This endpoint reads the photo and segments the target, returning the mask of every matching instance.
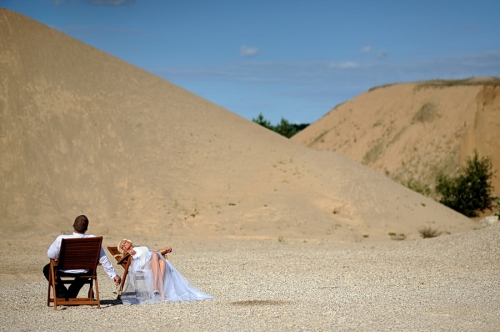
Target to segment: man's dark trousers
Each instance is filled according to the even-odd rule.
[[[59,277],[57,278],[56,283],[56,293],[57,297],[62,298],[76,298],[79,292],[83,285],[89,281],[89,278],[79,278],[82,274],[67,273],[62,276],[75,276],[74,280],[71,283],[68,289],[63,285]],[[43,272],[47,280],[49,280],[50,264],[46,264],[43,269]]]

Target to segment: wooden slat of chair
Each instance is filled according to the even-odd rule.
[[[58,305],[96,305],[100,308],[97,273],[97,266],[99,263],[100,252],[102,243],[102,237],[90,237],[86,238],[68,238],[62,240],[59,256],[57,261],[51,259],[50,264],[48,295],[47,306],[53,301],[55,311]],[[66,284],[71,283],[72,280],[64,280],[64,278],[74,278],[74,275],[62,272],[64,270],[74,270],[76,269],[88,270],[88,272],[78,276],[81,278],[90,279],[85,283],[90,283],[90,287],[87,298],[57,298],[56,289],[56,281],[58,277],[61,278],[61,283]],[[53,291],[52,299],[50,290],[51,286]],[[95,281],[95,293],[93,287]],[[96,298],[93,299],[94,293]]]

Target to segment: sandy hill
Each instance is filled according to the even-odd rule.
[[[312,239],[358,241],[388,239],[388,232],[405,233],[411,238],[418,238],[418,228],[428,225],[453,233],[472,229],[476,224],[460,214],[415,193],[384,176],[335,152],[319,152],[286,139],[166,81],[19,14],[3,9],[0,13],[0,152],[0,221],[3,235],[16,238],[45,237],[49,243],[55,234],[69,231],[72,220],[79,214],[86,214],[91,220],[91,232],[108,236],[128,236],[140,233],[142,238],[198,237]]]
[[[414,185],[434,188],[436,175],[441,171],[451,173],[457,170],[460,165],[465,165],[466,158],[472,156],[475,149],[480,157],[489,156],[497,175],[493,183],[496,189],[496,195],[500,194],[500,114],[500,78],[483,78],[450,81],[440,80],[416,83],[396,84],[374,88],[345,103],[337,106],[322,118],[292,138],[292,140],[317,150],[336,151],[400,182],[406,183],[410,180]]]

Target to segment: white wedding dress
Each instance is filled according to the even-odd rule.
[[[202,292],[196,288],[185,278],[177,270],[169,261],[164,259],[159,252],[152,252],[146,247],[135,247],[136,254],[133,261],[130,266],[126,284],[123,292],[121,296],[122,303],[127,305],[136,304],[148,304],[164,302],[198,301],[199,300],[212,299],[213,297]],[[164,261],[166,265],[163,283],[163,298],[161,294],[155,293],[155,289],[153,289],[153,273],[150,262],[152,255],[158,255],[160,259]]]

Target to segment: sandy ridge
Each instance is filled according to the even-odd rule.
[[[374,88],[334,108],[319,120],[294,136],[291,140],[321,151],[336,151],[400,182],[412,180],[433,188],[436,176],[438,172],[453,173],[476,150],[480,157],[487,156],[491,159],[494,171],[500,169],[498,137],[500,126],[500,79],[496,78],[431,81],[395,84]],[[492,180],[497,194],[500,193],[500,179],[498,175]]]

